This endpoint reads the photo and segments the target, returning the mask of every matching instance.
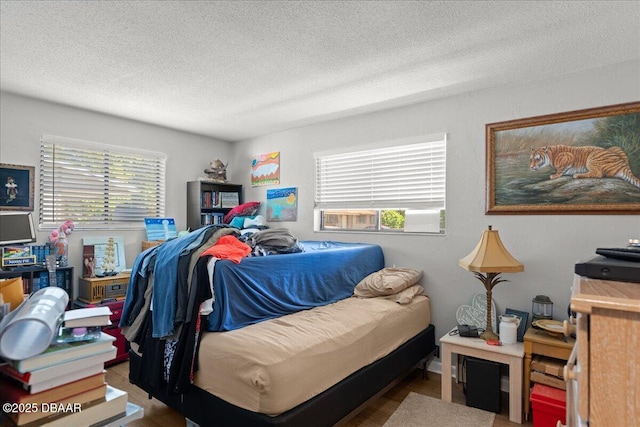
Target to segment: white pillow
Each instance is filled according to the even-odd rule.
[[[248,217],[244,219],[243,229],[244,228],[250,228],[256,226],[263,226],[264,224],[264,217],[260,215],[257,215],[253,218]]]

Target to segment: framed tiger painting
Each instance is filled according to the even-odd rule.
[[[486,165],[487,173],[486,214],[640,214],[640,102],[622,104],[495,123],[486,125]]]

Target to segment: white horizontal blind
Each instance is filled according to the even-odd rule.
[[[340,154],[320,156],[316,158],[316,180],[315,207],[320,209],[443,209],[445,205],[446,151],[446,135],[441,140]]]
[[[127,229],[127,225],[141,226],[145,217],[163,217],[165,210],[165,178],[166,158],[165,154],[118,147],[52,136],[43,136],[41,140],[40,169],[40,223],[45,226],[56,225],[68,219],[72,220],[81,228],[102,228],[99,226],[119,224]]]

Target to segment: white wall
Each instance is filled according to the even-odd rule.
[[[209,137],[182,132],[170,129],[37,100],[3,92],[0,97],[0,163],[36,166],[34,219],[38,220],[39,174],[39,148],[41,134],[47,134],[120,146],[126,146],[165,153],[167,157],[166,176],[166,216],[175,218],[179,230],[186,229],[186,181],[198,179],[212,159],[219,158],[224,160],[230,157],[231,145],[227,142],[215,140]],[[127,266],[131,267],[135,258],[140,251],[141,242],[147,238],[142,223],[140,230],[76,231],[69,238],[70,265],[74,266],[77,277],[81,274],[82,237],[116,235],[124,237]],[[46,243],[50,229],[38,232],[38,244]]]
[[[117,145],[128,145],[167,153],[167,215],[176,218],[179,228],[185,228],[185,182],[197,178],[212,159],[230,159],[231,181],[245,185],[244,199],[265,201],[266,189],[293,186],[299,189],[298,221],[272,224],[289,228],[301,239],[322,239],[378,243],[383,247],[387,264],[423,269],[423,283],[432,299],[433,322],[439,336],[455,325],[455,312],[458,306],[468,303],[473,294],[485,290],[472,274],[458,267],[458,260],[472,250],[484,229],[490,224],[500,231],[501,238],[511,253],[525,265],[525,273],[504,275],[512,282],[498,285],[493,292],[499,313],[507,307],[530,312],[532,297],[544,293],[553,299],[556,318],[564,318],[570,294],[574,262],[592,257],[597,246],[623,246],[630,237],[640,238],[640,217],[636,215],[485,215],[485,124],[494,122],[640,100],[640,60],[612,66],[514,86],[507,86],[306,127],[261,137],[231,145],[205,137],[34,100],[4,93],[0,94],[0,162],[38,166],[40,134],[44,133]],[[313,233],[313,152],[380,141],[439,133],[448,132],[447,233],[443,236],[368,235],[348,233]],[[250,183],[250,161],[256,155],[273,151],[281,151],[281,185],[251,188]],[[139,251],[144,231],[125,233],[127,264],[131,264]],[[70,237],[70,251],[74,266],[79,270],[82,237],[101,233],[77,232]],[[39,233],[39,242],[44,243],[50,229]],[[36,204],[38,193],[38,178],[36,173]]]
[[[566,318],[575,261],[592,258],[597,247],[625,246],[628,238],[640,238],[640,216],[633,215],[485,215],[485,124],[502,121],[640,100],[640,62],[634,61],[613,66],[515,86],[502,87],[346,119],[333,121],[252,139],[234,145],[233,169],[239,171],[245,165],[244,172],[233,176],[234,182],[245,185],[245,200],[265,201],[267,188],[296,186],[299,192],[298,221],[270,224],[289,228],[299,239],[322,239],[379,243],[383,248],[387,264],[424,270],[423,283],[432,300],[433,322],[439,336],[456,325],[455,312],[460,305],[467,304],[474,293],[484,292],[484,287],[472,274],[458,267],[458,261],[473,249],[484,229],[490,224],[497,230],[509,251],[525,265],[525,273],[503,275],[511,282],[498,285],[493,294],[499,312],[503,313],[506,307],[531,312],[531,299],[538,294],[549,295],[554,303],[554,316],[559,319]],[[436,133],[448,132],[446,236],[369,235],[349,233],[313,233],[314,151]],[[279,186],[250,188],[249,164],[254,156],[274,151],[281,151],[281,181]]]

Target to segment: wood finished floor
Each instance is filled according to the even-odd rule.
[[[441,379],[439,374],[429,373],[427,380],[422,380],[422,371],[416,370],[378,399],[373,402],[344,425],[348,427],[381,427],[410,392],[414,392],[440,399],[440,391]],[[123,362],[107,369],[107,382],[114,387],[127,391],[129,395],[129,401],[144,408],[144,418],[127,424],[128,427],[173,427],[185,425],[185,418],[155,399],[149,400],[146,392],[129,383],[128,378],[129,362]],[[510,427],[521,426],[520,424],[510,422],[508,416],[508,395],[504,394],[502,398],[502,413],[496,416],[493,427]],[[461,386],[454,384],[453,391],[453,401],[463,405],[465,401]],[[527,421],[522,426],[532,426],[532,421]]]

